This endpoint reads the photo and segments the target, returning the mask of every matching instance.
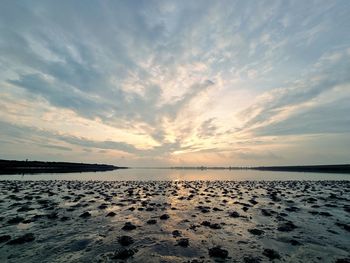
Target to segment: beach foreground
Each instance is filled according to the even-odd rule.
[[[0,262],[193,262],[244,262],[248,263],[261,262],[350,262],[349,248],[350,244],[350,181],[242,181],[126,181],[122,182],[82,181],[0,181]]]

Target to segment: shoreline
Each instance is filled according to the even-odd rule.
[[[2,160],[0,158],[0,174],[26,174],[49,173],[71,173],[94,172],[112,171],[119,169],[157,169],[190,170],[249,170],[285,172],[299,172],[322,173],[327,173],[350,174],[350,164],[319,165],[300,165],[290,166],[292,165],[284,166],[266,166],[236,167],[232,166],[226,167],[218,167],[196,166],[190,167],[186,166],[180,167],[128,167],[105,164],[97,164],[65,162],[55,162],[33,161]]]
[[[67,162],[53,162],[31,161],[27,161],[5,160],[0,160],[0,174],[23,174],[46,173],[68,173],[89,172],[110,171],[118,169],[127,169],[127,167],[121,167],[112,165],[102,164],[75,163]]]
[[[291,165],[285,166],[267,166],[245,167],[207,167],[203,166],[195,167],[173,167],[165,168],[167,167],[159,168],[155,167],[154,169],[158,169],[193,170],[251,170],[268,171],[291,172],[302,172],[325,173],[339,173],[350,174],[350,164],[336,164],[332,165],[303,165],[289,166]]]

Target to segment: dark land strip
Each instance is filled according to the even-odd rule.
[[[31,161],[27,161],[5,160],[0,160],[0,174],[11,174],[34,173],[60,173],[83,172],[88,172],[109,171],[119,169],[125,169],[128,167],[121,167],[112,165],[102,164],[73,163],[69,162],[53,162]]]

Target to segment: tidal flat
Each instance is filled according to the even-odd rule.
[[[242,262],[246,263],[265,262],[350,262],[350,181],[94,181],[29,181],[5,180],[0,182],[0,262],[192,262]]]

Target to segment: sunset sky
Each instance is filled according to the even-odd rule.
[[[269,165],[350,163],[350,1],[173,1],[148,1],[2,1],[0,12],[0,159],[18,159],[95,162],[131,166],[203,165]]]

